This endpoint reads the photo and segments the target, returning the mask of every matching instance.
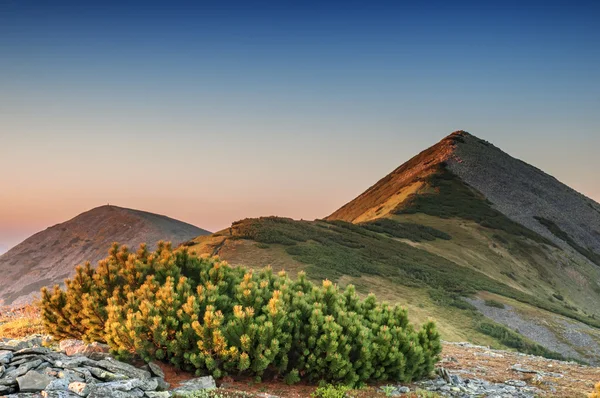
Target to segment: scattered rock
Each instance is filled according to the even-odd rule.
[[[66,355],[71,356],[79,354],[83,355],[87,357],[93,356],[99,359],[104,359],[104,357],[95,355],[92,354],[103,354],[108,353],[109,347],[105,344],[95,343],[87,344],[81,340],[71,339],[60,341],[59,347]]]
[[[13,352],[8,350],[0,350],[0,364],[8,364],[11,360],[13,356]]]
[[[538,371],[530,369],[524,367],[520,364],[516,364],[512,366],[511,365],[511,370],[516,371],[522,373],[526,373],[537,374],[538,372]]]
[[[13,398],[82,398],[119,398],[132,397],[163,398],[170,397],[169,384],[164,381],[164,374],[157,364],[148,365],[150,371],[117,361],[104,352],[105,348],[101,345],[87,344],[74,340],[61,343],[61,349],[65,352],[58,352],[35,344],[47,341],[39,335],[22,341],[14,340],[2,340],[0,354],[0,396],[7,396]],[[215,381],[211,378],[196,379],[195,389],[215,387]]]
[[[154,392],[147,391],[145,393],[148,398],[167,398],[171,397],[171,393],[167,391],[152,391]]]
[[[149,379],[151,376],[150,372],[140,369],[128,364],[114,360],[109,358],[97,362],[97,365],[100,367],[115,373],[120,373],[132,378]]]
[[[68,390],[82,397],[87,397],[89,394],[90,390],[87,384],[82,382],[73,382],[68,385]]]
[[[69,384],[69,380],[66,378],[58,378],[54,379],[47,385],[45,389],[48,391],[64,391],[68,390]]]
[[[52,378],[42,373],[36,371],[30,370],[24,376],[17,377],[17,381],[19,388],[19,392],[39,392],[45,389],[53,380]]]
[[[156,390],[159,391],[165,391],[169,390],[170,386],[170,384],[160,377],[154,377],[153,379],[157,381],[157,386]]]
[[[517,387],[523,387],[527,386],[527,383],[525,381],[519,380],[509,380],[505,381],[506,386],[507,385]]]
[[[173,390],[176,393],[187,392],[206,389],[211,389],[216,388],[216,382],[212,376],[201,377],[192,379],[181,383],[179,387]]]
[[[534,387],[527,386],[527,383],[519,380],[509,380],[504,383],[491,383],[485,380],[476,378],[463,378],[455,374],[451,374],[446,368],[438,368],[437,372],[439,376],[438,379],[425,381],[417,383],[420,387],[447,397],[458,397],[463,398],[476,396],[501,398],[499,397],[532,398],[538,396],[541,391]]]
[[[148,363],[148,367],[149,367],[152,374],[158,377],[163,378],[165,377],[164,373],[160,367],[160,366],[153,362],[149,362],[151,363]]]

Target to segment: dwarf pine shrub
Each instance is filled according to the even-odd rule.
[[[406,311],[400,307],[377,302],[373,295],[361,300],[351,285],[343,291],[327,280],[317,287],[301,272],[295,281],[282,272],[274,274],[271,269],[254,270],[230,266],[217,258],[202,258],[188,252],[186,247],[173,251],[169,244],[160,243],[155,252],[149,252],[143,244],[136,254],[115,244],[107,257],[94,268],[89,263],[77,268],[74,277],[66,281],[66,288],[43,289],[41,304],[44,327],[57,338],[77,338],[108,343],[116,356],[125,359],[137,354],[147,361],[158,359],[199,374],[209,373],[216,377],[244,374],[260,377],[266,373],[282,375],[290,384],[303,379],[356,385],[371,380],[409,381],[431,373],[441,351],[439,335],[431,321],[416,331],[409,322]]]

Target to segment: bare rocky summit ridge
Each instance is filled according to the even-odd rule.
[[[50,286],[56,283],[62,283],[64,279],[73,273],[75,265],[88,261],[95,263],[106,256],[111,244],[115,241],[133,248],[144,242],[153,248],[159,240],[170,241],[177,244],[200,235],[205,235],[209,232],[192,225],[165,216],[142,211],[106,205],[90,210],[68,221],[48,228],[30,237],[4,254],[0,256],[0,304],[16,304],[30,299],[32,294],[36,294],[42,286]]]
[[[544,236],[566,249],[568,243],[558,237],[539,221],[536,217],[552,221],[579,245],[600,254],[600,205],[535,167],[512,157],[491,144],[465,132],[455,133],[459,138],[451,157],[447,160],[448,168],[465,182],[483,194],[492,203],[494,207],[511,219]]]

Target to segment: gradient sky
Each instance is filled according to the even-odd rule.
[[[404,6],[401,2],[215,2],[52,1],[0,0],[0,249],[10,247],[35,232],[106,203],[165,214],[211,230],[221,229],[238,219],[270,214],[308,219],[326,216],[416,153],[461,128],[542,169],[595,200],[600,201],[600,7],[597,2],[427,1]]]

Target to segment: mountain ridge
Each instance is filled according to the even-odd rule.
[[[84,212],[62,223],[54,225],[36,233],[0,256],[0,303],[9,304],[16,304],[27,301],[43,287],[59,283],[74,272],[74,266],[89,260],[93,264],[106,256],[111,244],[116,241],[131,247],[147,242],[151,249],[160,240],[172,241],[177,244],[196,236],[209,234],[209,232],[193,225],[170,218],[166,216],[138,210],[109,205],[104,205]]]

